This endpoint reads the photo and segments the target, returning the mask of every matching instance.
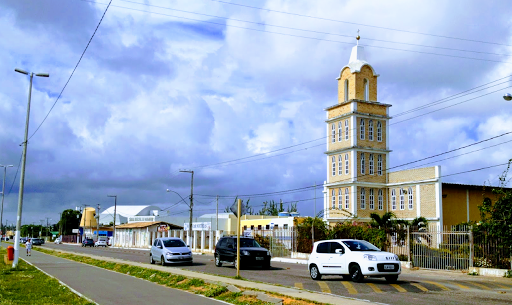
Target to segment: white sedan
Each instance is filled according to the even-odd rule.
[[[315,280],[320,280],[323,275],[340,275],[345,279],[350,279],[356,282],[362,282],[365,276],[374,277],[384,277],[389,282],[396,282],[401,271],[401,264],[396,254],[382,251],[371,243],[361,240],[339,239],[334,240],[326,240],[315,242],[308,263],[308,267],[311,278]]]
[[[102,247],[107,247],[107,241],[105,240],[99,239],[101,240],[97,240],[94,244],[95,247],[104,246]]]

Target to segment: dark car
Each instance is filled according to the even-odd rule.
[[[31,239],[32,245],[40,245],[44,244],[44,239],[40,238],[33,238]]]
[[[271,260],[271,255],[269,251],[259,245],[257,241],[252,238],[242,237],[240,239],[241,248],[240,246],[240,268],[245,267],[260,266],[265,269],[269,269],[271,266],[270,262]],[[230,263],[237,267],[237,238],[232,236],[228,237],[221,237],[217,243],[215,250],[215,264],[217,267],[221,267],[223,263]]]
[[[82,243],[82,247],[91,246],[89,247],[94,247],[94,240],[89,238],[85,238],[87,239],[84,239]]]

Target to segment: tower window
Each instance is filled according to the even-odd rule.
[[[377,173],[380,177],[382,174],[382,155],[379,154],[378,156]]]
[[[344,100],[347,101],[349,100],[349,92],[348,94],[349,86],[349,82],[347,78],[344,83]]]
[[[349,207],[349,188],[346,188],[345,191],[345,209],[347,209],[348,211]]]
[[[332,176],[335,176],[336,174],[336,160],[335,156],[332,156],[331,160],[332,162]]]
[[[363,153],[361,153],[361,174],[364,175],[365,173],[365,154]]]
[[[365,209],[366,208],[365,195],[365,188],[361,188],[360,197],[360,207],[361,209]]]
[[[369,154],[369,173],[370,175],[374,175],[374,154]]]
[[[345,174],[348,175],[349,173],[349,155],[347,152],[345,155]]]
[[[363,83],[364,85],[364,99],[365,101],[369,101],[369,83],[367,79],[365,78]]]
[[[394,188],[391,192],[392,210],[396,210],[396,193]]]
[[[409,187],[408,190],[408,206],[409,210],[412,210],[413,208],[413,192],[412,187]]]
[[[349,138],[349,121],[347,118],[345,121],[345,140],[348,140]]]
[[[383,191],[384,190],[380,189],[378,191],[378,208],[379,210],[383,210]]]
[[[365,124],[364,119],[361,119],[360,124],[360,139],[363,140],[365,139]]]
[[[374,210],[374,189],[370,189],[369,192],[369,208],[370,210]]]
[[[400,210],[404,210],[405,208],[405,203],[404,192],[403,188],[400,188],[399,192],[400,198]]]
[[[378,121],[377,124],[377,140],[378,142],[382,142],[382,125],[380,121]]]
[[[335,209],[336,200],[335,191],[336,190],[332,189],[332,194],[331,192],[332,196],[332,209]]]
[[[342,201],[343,203],[342,196],[342,191],[341,187],[338,191],[338,209],[340,209],[341,211],[342,207]]]
[[[342,155],[339,155],[338,158],[338,175],[340,175],[341,177],[342,173],[342,168],[343,164],[342,159]]]
[[[336,141],[336,137],[335,124],[333,124],[335,123],[331,124],[331,129],[332,139],[332,143],[335,143]]]
[[[369,120],[368,125],[369,129],[368,130],[368,138],[371,142],[372,141],[374,140],[373,131],[374,123],[373,125],[373,120]]]
[[[338,142],[341,142],[342,140],[342,125],[341,121],[339,122],[338,123]]]

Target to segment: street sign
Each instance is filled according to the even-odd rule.
[[[238,209],[238,203],[235,201],[233,205],[230,207],[230,211],[237,217],[238,217],[237,213]],[[241,204],[241,216],[246,214],[246,209],[244,204]]]
[[[79,229],[72,229],[72,233],[79,233]]]

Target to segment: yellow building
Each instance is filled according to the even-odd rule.
[[[326,154],[327,168],[327,179],[324,183],[324,220],[331,224],[356,217],[364,221],[370,221],[370,213],[378,213],[393,212],[397,218],[409,220],[422,216],[428,219],[429,223],[437,225],[439,228],[470,220],[480,220],[477,206],[482,203],[482,186],[464,186],[442,183],[441,178],[441,167],[437,166],[390,172],[388,162],[391,151],[389,147],[389,104],[378,103],[377,92],[377,74],[372,66],[366,61],[363,46],[356,45],[352,49],[348,64],[342,68],[338,78],[338,103],[326,108],[327,146]]]

